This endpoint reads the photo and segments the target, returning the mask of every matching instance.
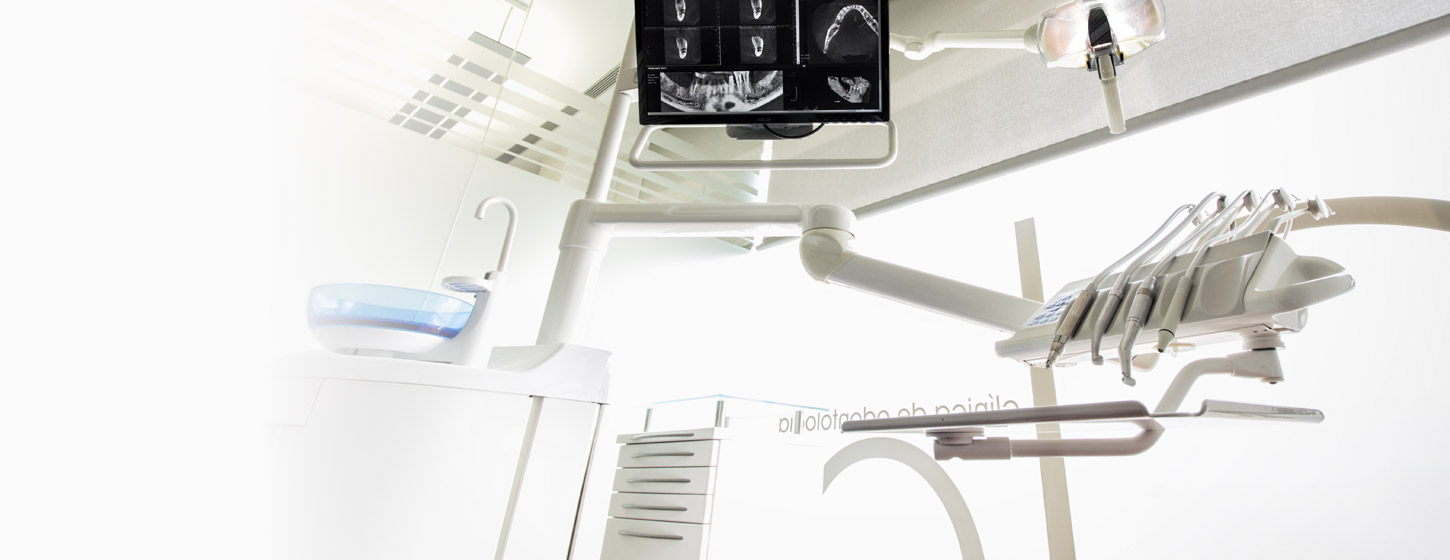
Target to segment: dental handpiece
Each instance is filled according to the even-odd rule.
[[[1153,268],[1127,303],[1128,311],[1124,323],[1124,332],[1118,348],[1124,383],[1132,387],[1136,383],[1131,375],[1132,349],[1140,332],[1150,313],[1156,298],[1158,278],[1162,275],[1177,254],[1210,232],[1216,231],[1227,219],[1230,224],[1232,218],[1252,195],[1252,191],[1244,191],[1230,205],[1211,220],[1201,225],[1186,237]]]
[[[1091,342],[1091,359],[1093,364],[1102,365],[1104,361],[1100,353],[1102,338],[1108,327],[1116,316],[1119,306],[1127,292],[1127,282],[1133,271],[1137,270],[1145,260],[1160,252],[1165,245],[1180,234],[1207,205],[1215,199],[1225,197],[1219,193],[1211,193],[1194,206],[1189,215],[1179,222],[1177,226],[1150,249],[1137,257],[1123,270],[1105,297],[1105,303],[1097,317]]]
[[[1158,335],[1157,351],[1163,353],[1176,338],[1176,331],[1181,322],[1188,296],[1193,288],[1195,271],[1202,263],[1210,247],[1224,241],[1237,239],[1257,228],[1268,214],[1270,208],[1277,207],[1288,210],[1293,206],[1292,198],[1283,189],[1277,189],[1267,194],[1256,206],[1247,219],[1237,227],[1208,241],[1196,253],[1193,259],[1185,270],[1183,279],[1179,282],[1169,300]]]
[[[1131,251],[1124,255],[1104,269],[1087,284],[1074,299],[1068,310],[1060,319],[1051,344],[1044,367],[1051,367],[1060,356],[1066,344],[1077,332],[1096,297],[1099,286],[1104,278],[1114,270],[1146,248],[1162,235],[1181,213],[1190,210],[1193,206],[1185,204],[1176,209],[1151,235]]]
[[[1124,333],[1119,346],[1119,353],[1122,369],[1122,382],[1129,386],[1135,386],[1136,382],[1131,375],[1131,350],[1145,320],[1152,308],[1156,294],[1157,276],[1149,276],[1140,285],[1130,302],[1130,306],[1124,322]]]

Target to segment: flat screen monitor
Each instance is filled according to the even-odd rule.
[[[636,0],[636,41],[638,54],[640,123],[644,124],[712,124],[882,122],[889,120],[887,0]]]

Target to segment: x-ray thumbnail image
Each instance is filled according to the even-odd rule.
[[[862,105],[867,104],[873,99],[873,85],[870,79],[864,76],[846,75],[826,75],[824,79],[827,87],[840,101],[830,100],[855,105]]]
[[[784,109],[784,77],[781,71],[752,72],[748,71],[726,72],[668,72],[660,74],[660,92],[661,110],[665,112],[707,112],[711,113],[730,112],[779,111]]]
[[[739,31],[739,59],[742,64],[769,64],[777,62],[779,47],[779,38],[776,27],[741,27]]]
[[[777,0],[737,0],[739,4],[738,15],[742,24],[748,25],[776,23],[776,6]]]
[[[802,7],[803,15],[808,17],[809,27],[806,35],[812,62],[858,63],[875,61],[879,56],[879,51],[882,40],[882,31],[877,17],[879,13],[876,2],[864,0],[838,0],[831,2],[816,2]]]
[[[803,73],[796,83],[800,84],[800,105],[806,109],[820,111],[875,111],[881,109],[881,96],[879,79],[871,69],[841,68],[820,70]]]
[[[664,55],[664,62],[668,64],[691,65],[701,63],[703,55],[707,48],[701,29],[697,28],[664,29],[660,49]]]
[[[668,26],[692,26],[700,23],[703,10],[708,7],[714,7],[714,0],[655,0],[660,2],[662,24]]]

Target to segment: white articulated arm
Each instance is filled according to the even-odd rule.
[[[1038,52],[1036,41],[1036,27],[1023,30],[992,31],[978,32],[946,33],[939,31],[930,32],[923,38],[892,33],[890,37],[890,49],[902,52],[909,60],[922,60],[933,54],[950,48],[965,49],[998,49],[1025,50],[1034,53]]]
[[[806,231],[801,242],[801,258],[806,270],[813,278],[827,283],[840,285],[979,325],[1010,333],[1022,328],[1037,310],[1040,303],[860,255],[851,250],[852,235],[849,231],[823,227]]]
[[[612,204],[586,199],[573,203],[560,244],[560,254],[537,344],[572,343],[577,336],[595,279],[610,238],[622,237],[802,236],[801,256],[806,270],[815,278],[1009,333],[1019,330],[1038,309],[1039,303],[855,254],[850,248],[855,215],[843,206],[773,203]]]
[[[587,308],[596,276],[610,239],[618,237],[712,237],[735,236],[796,236],[809,229],[826,228],[848,231],[854,225],[854,214],[846,208],[832,205],[779,203],[615,204],[584,198],[571,206],[560,244],[560,254],[536,344],[574,343]]]

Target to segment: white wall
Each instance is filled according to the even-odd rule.
[[[0,545],[3,558],[256,558],[263,485],[259,478],[262,435],[255,416],[265,340],[265,230],[269,206],[265,146],[274,131],[265,72],[272,19],[269,0],[238,9],[191,2],[77,3],[7,6],[7,30],[0,38],[7,73],[0,100],[17,109],[0,132],[0,342]]]

